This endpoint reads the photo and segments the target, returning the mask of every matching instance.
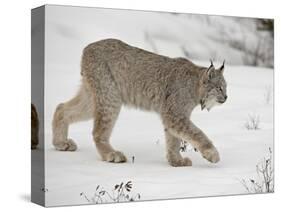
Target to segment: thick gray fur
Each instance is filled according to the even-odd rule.
[[[226,92],[226,83],[223,76],[224,64],[217,70],[211,62],[211,67],[201,67],[184,58],[171,58],[146,51],[129,45],[119,40],[113,39],[106,39],[88,45],[83,52],[81,66],[82,85],[77,95],[68,102],[58,105],[53,120],[53,143],[56,149],[63,151],[75,151],[77,147],[73,140],[67,137],[69,124],[79,121],[94,119],[93,139],[102,159],[109,162],[125,162],[126,158],[123,153],[114,149],[109,143],[111,132],[123,104],[148,111],[153,111],[159,114],[164,125],[167,147],[167,158],[170,165],[175,166],[192,166],[190,158],[183,158],[179,152],[181,139],[190,142],[195,148],[199,150],[203,157],[209,161],[215,163],[219,161],[219,153],[211,141],[199,128],[194,125],[190,119],[193,110],[198,104],[203,109],[210,110],[214,105],[224,103],[227,97]]]

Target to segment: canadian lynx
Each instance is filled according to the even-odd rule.
[[[53,144],[57,150],[66,151],[75,151],[77,147],[74,141],[67,137],[69,124],[80,121],[94,119],[93,138],[102,160],[118,163],[127,161],[125,155],[121,152],[114,149],[109,142],[111,133],[122,105],[128,105],[145,110],[157,112],[161,117],[165,131],[167,150],[167,158],[170,165],[175,166],[192,166],[190,158],[183,158],[180,153],[181,140],[189,141],[209,162],[215,163],[220,160],[218,151],[208,137],[190,121],[190,116],[194,108],[198,105],[209,110],[215,105],[224,103],[227,99],[226,90],[226,83],[223,76],[224,64],[216,70],[211,61],[210,67],[200,67],[183,58],[171,58],[146,51],[129,45],[119,40],[113,39],[107,39],[89,44],[83,51],[81,66],[82,85],[77,95],[67,102],[58,105],[53,118]]]

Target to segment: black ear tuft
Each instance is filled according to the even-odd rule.
[[[222,66],[221,65],[220,70],[223,74],[224,69],[225,61],[224,59]]]
[[[214,66],[213,63],[212,59],[210,59],[210,63],[211,63],[210,67],[213,67]]]

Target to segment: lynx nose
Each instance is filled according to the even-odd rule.
[[[218,102],[222,104],[226,102],[227,98],[227,95],[225,95],[216,101],[218,101]]]

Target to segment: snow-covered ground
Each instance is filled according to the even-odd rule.
[[[46,130],[46,189],[46,205],[84,204],[88,202],[79,195],[83,192],[89,196],[93,196],[96,186],[100,185],[110,191],[115,184],[129,180],[133,181],[133,192],[141,193],[141,200],[206,196],[240,194],[245,192],[240,180],[255,177],[255,166],[268,152],[268,148],[273,146],[273,108],[272,103],[266,104],[264,95],[268,86],[272,85],[273,70],[242,67],[227,67],[225,73],[228,84],[228,101],[223,105],[215,108],[210,112],[201,112],[199,106],[194,112],[192,120],[205,131],[217,147],[221,155],[221,162],[217,164],[211,164],[202,158],[198,152],[188,151],[184,154],[190,157],[193,161],[193,167],[174,168],[168,165],[165,156],[165,143],[162,126],[159,118],[156,114],[124,108],[121,112],[112,136],[112,144],[127,155],[129,162],[124,164],[113,164],[100,161],[92,140],[91,131],[93,126],[92,121],[72,125],[70,129],[70,137],[76,141],[79,147],[78,152],[59,152],[54,150],[51,144],[51,133]],[[260,130],[247,130],[244,126],[248,119],[249,114],[260,115]],[[48,90],[55,93],[58,85],[62,85],[60,80],[53,79],[51,83],[54,90]],[[50,103],[52,110],[59,101],[47,101],[48,107]],[[75,73],[72,77],[68,75],[67,79],[78,81]],[[50,126],[51,120],[46,118],[46,129]],[[130,159],[135,156],[135,163]],[[58,79],[62,79],[58,74]]]
[[[221,160],[218,164],[211,164],[202,158],[200,154],[190,149],[183,154],[191,158],[193,162],[193,167],[181,167],[175,168],[168,165],[165,156],[165,142],[162,124],[157,114],[127,108],[123,107],[111,138],[113,146],[125,153],[129,161],[122,164],[114,164],[101,161],[96,151],[91,134],[93,126],[93,121],[74,124],[70,127],[69,136],[75,140],[79,149],[75,152],[57,152],[52,146],[51,122],[56,105],[71,98],[78,89],[80,81],[80,72],[79,67],[82,48],[90,42],[109,37],[114,37],[139,47],[152,51],[148,41],[144,39],[145,30],[151,33],[157,29],[170,32],[190,40],[190,49],[195,52],[201,52],[203,56],[197,64],[209,66],[204,60],[216,46],[211,40],[208,33],[204,35],[204,26],[196,24],[199,19],[191,19],[184,22],[187,26],[184,28],[180,23],[186,19],[173,20],[180,17],[164,13],[136,13],[132,16],[133,11],[111,11],[101,10],[93,13],[90,9],[78,8],[58,9],[54,7],[47,11],[46,29],[45,102],[45,168],[46,206],[81,204],[89,204],[79,193],[83,192],[89,197],[93,197],[97,184],[109,191],[118,183],[131,180],[133,184],[132,193],[139,193],[142,200],[147,200],[222,195],[240,194],[245,193],[245,189],[241,184],[240,180],[256,177],[255,166],[268,152],[269,147],[273,148],[273,70],[264,68],[226,65],[225,76],[228,86],[228,99],[226,103],[213,109],[209,112],[201,111],[199,107],[195,109],[192,119],[208,136],[212,140],[220,152]],[[159,42],[157,49],[159,53],[175,57],[183,56],[178,47],[171,42]],[[260,130],[248,130],[244,127],[250,115],[260,116]],[[218,58],[228,58],[229,63],[239,64],[239,52],[237,57],[233,56],[235,62],[231,60],[234,50],[224,46],[222,54],[218,53]],[[270,102],[265,101],[267,94],[271,95]],[[191,31],[187,33],[189,26],[194,26]],[[196,48],[195,44],[205,41]],[[131,163],[134,155],[135,162]],[[179,24],[177,28],[175,23]]]

